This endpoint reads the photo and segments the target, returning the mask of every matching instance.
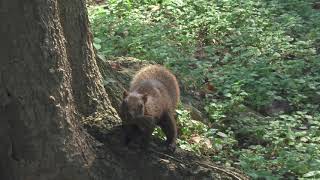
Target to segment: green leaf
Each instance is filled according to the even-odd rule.
[[[96,37],[93,39],[93,43],[94,42],[98,44],[99,44],[103,41],[102,40]]]
[[[99,44],[93,43],[93,46],[98,50],[102,49],[101,48],[101,45]]]
[[[320,171],[311,171],[307,173],[302,176],[306,178],[310,177],[314,177],[318,175],[320,175]]]
[[[217,135],[221,137],[226,138],[228,137],[225,133],[221,132],[218,132]]]

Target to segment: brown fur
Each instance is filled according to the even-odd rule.
[[[159,81],[166,87],[170,97],[171,97],[172,103],[175,107],[176,106],[179,100],[180,94],[179,86],[175,76],[168,70],[164,67],[159,65],[151,65],[143,68],[136,74],[130,84],[130,91],[136,88],[142,81],[149,80],[157,80]]]
[[[132,126],[136,126],[139,130],[143,132],[146,139],[149,139],[156,125],[159,125],[167,137],[167,143],[170,150],[174,151],[176,144],[177,133],[176,122],[174,118],[175,109],[179,100],[180,93],[177,81],[174,75],[164,67],[157,65],[150,65],[140,70],[134,77],[130,84],[129,93],[125,92],[123,101],[120,110],[120,114],[125,123]],[[128,132],[127,136],[130,136],[132,129],[126,131]]]

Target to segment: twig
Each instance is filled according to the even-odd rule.
[[[242,177],[244,176],[239,174],[239,173],[223,169],[219,167],[203,163],[199,162],[200,161],[195,161],[195,163],[197,163],[199,165],[205,166],[209,168],[217,170],[226,174],[234,178],[234,179],[241,180],[245,180],[249,178]],[[186,164],[186,163],[174,157],[164,153],[156,151],[152,149],[149,150],[155,153],[159,154],[173,160],[182,164]],[[192,163],[187,164],[190,165],[192,165]]]

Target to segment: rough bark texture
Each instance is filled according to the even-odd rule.
[[[123,94],[124,90],[128,90],[130,82],[135,73],[143,67],[143,66],[150,65],[150,63],[141,61],[137,59],[130,57],[119,57],[107,60],[103,60],[97,57],[97,59],[96,60],[101,73],[103,78],[104,78],[104,86],[107,93],[110,97],[109,100],[110,100],[113,107],[119,112],[119,106],[121,103],[123,96]]]
[[[129,149],[122,144],[122,129],[117,126],[120,122],[116,112],[110,103],[102,85],[100,75],[95,61],[89,34],[87,15],[84,0],[47,0],[24,1],[16,0],[2,0],[0,6],[0,102],[0,179],[9,180],[75,179],[79,180],[98,179],[223,179],[233,179],[231,175],[209,168],[205,168],[198,164],[184,163],[195,157],[182,153],[174,158],[153,150],[156,146],[149,151],[137,148]],[[81,127],[80,118],[89,131],[97,140],[88,135]],[[185,157],[186,161],[178,160]]]
[[[106,96],[99,81],[100,79],[94,59],[90,40],[88,36],[87,17],[84,1],[40,1],[22,1],[15,0],[11,1],[1,1],[0,7],[1,19],[1,43],[0,106],[0,140],[1,144],[0,155],[0,179],[91,179],[89,168],[95,159],[95,155],[77,121],[81,114],[88,114],[96,110],[99,105],[107,108]]]
[[[71,68],[72,78],[71,84],[73,89],[73,96],[75,100],[75,104],[77,105],[79,112],[85,115],[89,115],[98,110],[109,108],[106,98],[107,96],[102,87],[102,83],[96,83],[101,79],[96,62],[95,61],[93,49],[91,41],[91,34],[88,25],[88,18],[84,1],[76,2],[78,1],[72,1],[58,0],[58,8],[61,26],[63,27],[63,34],[66,42],[66,49]]]

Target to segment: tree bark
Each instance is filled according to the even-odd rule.
[[[233,179],[228,173],[221,175],[209,168],[204,168],[199,165],[189,163],[192,157],[180,153],[179,159],[185,158],[185,161],[179,160],[158,152],[135,149],[129,149],[121,143],[121,131],[118,127],[120,121],[106,94],[101,82],[101,77],[95,59],[92,47],[85,4],[84,0],[37,0],[31,1],[9,0],[1,0],[0,5],[0,144],[0,180],[55,180],[74,179],[78,180],[103,179],[224,179]],[[96,136],[96,140],[86,133],[81,126],[80,119],[89,119],[93,116],[103,116],[103,118],[93,118],[93,123],[85,125],[92,126],[97,122],[103,122],[104,126],[90,132]]]
[[[71,69],[72,76],[72,80],[71,84],[73,89],[73,96],[75,99],[75,103],[80,113],[84,115],[89,115],[101,109],[109,108],[110,103],[108,102],[107,95],[104,90],[101,83],[101,79],[96,62],[95,63],[94,53],[91,41],[91,34],[89,30],[88,23],[89,23],[86,9],[84,1],[66,1],[60,0],[58,4],[58,8],[61,26],[66,43],[66,49]]]
[[[40,0],[32,1],[7,0],[0,3],[1,23],[1,39],[0,43],[1,49],[0,100],[0,147],[0,179],[89,179],[93,177],[90,173],[89,168],[95,158],[95,154],[89,144],[86,136],[81,130],[77,119],[84,115],[89,115],[100,108],[109,109],[109,102],[101,84],[100,76],[95,62],[89,33],[88,22],[85,4],[84,0],[63,1],[58,0],[44,1]]]

